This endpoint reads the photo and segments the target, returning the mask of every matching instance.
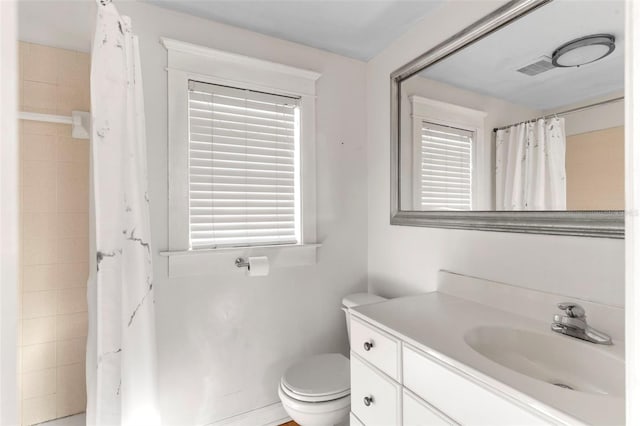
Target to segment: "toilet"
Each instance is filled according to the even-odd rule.
[[[338,353],[327,353],[311,356],[296,363],[287,369],[281,379],[278,394],[285,410],[292,419],[301,426],[331,426],[347,422],[350,409],[350,370],[349,359]],[[368,293],[356,293],[345,297],[342,301],[342,308],[345,313],[347,324],[347,331],[350,336],[350,327],[349,323],[350,309],[354,307],[381,302],[388,299]]]

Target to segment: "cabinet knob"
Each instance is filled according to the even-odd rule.
[[[370,406],[374,401],[374,400],[373,396],[365,396],[363,400],[365,406]]]
[[[364,350],[366,351],[370,351],[374,346],[374,342],[371,340],[369,341],[364,343]]]

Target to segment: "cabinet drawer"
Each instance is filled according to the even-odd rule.
[[[451,370],[433,358],[404,344],[402,353],[404,386],[460,424],[489,425],[495,426],[504,425],[548,425],[552,424],[551,420],[545,420],[513,402],[502,397],[485,387]]]
[[[350,420],[349,425],[352,426],[364,426],[355,415],[351,412],[350,415]]]
[[[368,365],[352,352],[351,357],[351,410],[364,425],[369,426],[379,425],[384,426],[400,425],[401,395],[401,386]]]
[[[402,417],[404,426],[448,426],[457,425],[457,423],[449,418],[427,403],[405,389],[403,392],[402,405],[403,403],[403,413]]]
[[[375,366],[395,380],[400,382],[399,363],[400,342],[396,339],[384,332],[356,318],[352,317],[350,326],[351,334],[351,350],[367,361]]]

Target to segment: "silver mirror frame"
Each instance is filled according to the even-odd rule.
[[[390,224],[396,225],[522,233],[612,238],[624,238],[624,211],[529,211],[507,212],[498,211],[460,212],[415,211],[401,210],[399,170],[400,148],[399,107],[401,82],[426,68],[442,60],[482,38],[502,28],[515,20],[548,3],[553,0],[513,0],[505,5],[431,49],[391,74],[391,213]]]

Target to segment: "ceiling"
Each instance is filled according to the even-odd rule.
[[[303,44],[360,60],[369,60],[407,30],[411,25],[427,15],[446,0],[268,0],[144,0],[149,3],[162,7],[235,26],[271,36]]]
[[[622,91],[624,86],[624,0],[597,1],[555,0],[439,63],[422,72],[421,76],[539,110],[546,110],[574,104]],[[616,36],[616,47],[614,52],[602,60],[576,68],[556,68],[532,77],[520,73],[515,70],[533,62],[542,55],[550,56],[557,47],[576,38],[597,33],[608,33]]]

